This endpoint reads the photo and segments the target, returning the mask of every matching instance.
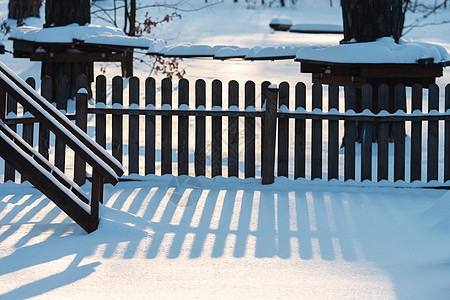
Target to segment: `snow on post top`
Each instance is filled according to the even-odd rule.
[[[392,37],[383,37],[373,42],[344,44],[336,46],[320,48],[316,47],[306,47],[301,49],[297,52],[296,59],[301,60],[323,61],[327,62],[342,63],[384,64],[412,64],[416,63],[421,59],[433,59],[433,63],[442,63],[450,60],[448,53],[443,47],[438,45],[420,42],[407,42],[400,40],[398,45]]]
[[[109,45],[113,45],[140,48],[144,49],[148,48],[154,43],[159,41],[143,37],[130,37],[124,34],[122,30],[113,27],[94,25],[90,24],[81,26],[78,24],[69,24],[71,25],[45,28],[40,28],[28,26],[23,26],[15,28],[11,31],[10,38],[40,43],[71,43],[75,40],[78,40],[88,44]]]

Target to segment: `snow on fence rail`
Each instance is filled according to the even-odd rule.
[[[305,84],[299,82],[292,90],[287,82],[280,83],[279,89],[269,89],[269,83],[264,81],[259,88],[253,81],[246,82],[242,92],[236,80],[228,83],[228,95],[224,95],[222,82],[214,79],[208,93],[205,80],[197,80],[191,90],[187,79],[181,79],[174,90],[172,80],[164,79],[158,87],[154,78],[145,79],[143,97],[140,97],[140,80],[135,77],[130,78],[128,86],[129,105],[124,107],[124,83],[120,76],[112,78],[111,99],[107,99],[107,79],[101,75],[96,79],[95,102],[89,106],[77,103],[77,114],[69,116],[85,131],[89,120],[96,119],[88,124],[95,132],[95,140],[127,167],[127,174],[167,174],[199,176],[217,176],[262,177],[264,182],[271,182],[274,176],[329,180],[414,181],[418,180],[446,182],[450,177],[450,84],[445,88],[445,97],[439,97],[439,87],[433,84],[426,91],[418,84],[407,90],[400,84],[391,93],[387,85],[380,85],[376,94],[371,85],[364,85],[359,93],[352,85],[345,86],[344,97],[336,84],[330,85],[324,99],[323,85],[313,84],[310,98]],[[48,155],[50,146],[55,161],[65,161],[65,147],[47,143],[49,139],[39,128],[38,138],[33,138],[33,117],[13,117],[12,112],[18,112],[12,99],[7,106],[9,115],[5,122],[13,127],[23,122],[23,132],[28,142],[37,140],[39,152]],[[84,163],[76,163],[74,172],[78,183],[83,183],[86,168]],[[14,180],[14,172],[6,165],[4,180]],[[312,109],[307,110],[307,102],[311,102]],[[375,93],[379,99],[371,99]],[[175,89],[178,99],[174,99]]]

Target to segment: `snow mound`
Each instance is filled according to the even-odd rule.
[[[401,40],[399,44],[395,43],[394,39],[390,37],[385,37],[373,42],[344,44],[336,46],[320,48],[316,47],[306,47],[299,50],[296,56],[296,60],[304,60],[323,61],[339,63],[365,63],[369,64],[382,63],[408,64],[415,63],[421,59],[433,59],[435,63],[448,62],[450,58],[446,50],[441,46],[434,44],[419,42],[406,42]]]
[[[124,34],[123,31],[117,28],[106,26],[92,25],[92,24],[81,26],[78,24],[71,24],[66,26],[62,26],[45,28],[40,28],[28,26],[23,26],[15,28],[11,31],[10,38],[43,43],[72,43],[74,39],[89,44],[115,45],[140,48],[148,48],[155,43],[160,44],[160,41],[142,37],[130,37]]]

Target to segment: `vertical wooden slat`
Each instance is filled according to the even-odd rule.
[[[9,94],[7,94],[6,101],[6,115],[10,113],[14,113],[17,117],[17,101]],[[5,169],[4,180],[5,182],[10,180],[14,182],[15,180],[15,170],[5,159]],[[16,132],[17,130],[17,125],[13,124],[9,125],[9,126],[12,130]]]
[[[410,181],[421,180],[421,167],[422,145],[422,121],[412,121],[411,124],[411,150],[410,173]],[[416,110],[422,111],[422,86],[419,84],[414,84],[412,88],[412,113]]]
[[[261,109],[263,107],[266,100],[267,91],[270,84],[271,83],[267,81],[263,81],[261,84],[261,90],[260,105]],[[261,158],[263,157],[264,153],[264,138],[265,134],[264,127],[265,126],[264,123],[261,118],[260,126],[261,126],[260,130],[261,138],[261,147],[260,152]],[[263,166],[261,163],[261,174],[263,171]],[[256,137],[256,131],[254,131],[255,135]],[[248,177],[252,177],[254,176],[250,176]]]
[[[339,149],[339,141],[338,120],[329,120],[328,123],[328,180],[333,179],[339,179],[338,171],[339,159],[338,161]],[[329,99],[329,110],[334,109],[339,110],[339,87],[335,82],[329,86],[329,93],[328,91]]]
[[[295,138],[294,171],[294,178],[305,178],[305,143],[306,135],[305,126],[306,122],[305,119],[295,119]],[[295,88],[295,105],[296,109],[306,109],[306,87],[304,83],[298,82]]]
[[[277,176],[281,176],[288,177],[289,143],[289,118],[278,118],[278,167]],[[279,87],[279,108],[283,105],[289,110],[289,84],[286,82],[282,82]]]
[[[188,175],[188,160],[189,148],[188,144],[189,138],[189,129],[188,116],[179,116],[178,119],[178,175]],[[179,106],[183,105],[188,106],[189,104],[189,83],[186,79],[182,79],[179,81],[178,92],[178,104]]]
[[[265,133],[264,144],[263,146],[265,150],[262,159],[262,163],[264,167],[262,170],[262,184],[270,184],[274,182],[274,170],[275,154],[276,132],[277,123],[278,91],[277,87],[270,87],[267,89],[266,100],[266,109],[263,120],[265,128]]]
[[[121,164],[123,159],[123,115],[112,115],[112,154]],[[112,81],[112,103],[117,105],[121,108],[123,105],[123,79],[119,76],[115,76]]]
[[[106,149],[106,115],[98,114],[95,116],[96,122],[96,142]],[[103,74],[96,77],[96,98],[95,100],[97,104],[106,105],[106,78]]]
[[[438,139],[439,135],[438,130],[438,121],[428,121],[428,136],[427,167],[427,181],[438,180]],[[429,87],[429,91],[428,108],[429,112],[433,110],[439,111],[439,87],[435,84],[431,84]]]
[[[172,116],[163,116],[162,119],[161,140],[162,138],[161,147],[161,171],[162,175],[167,174],[172,174]],[[162,80],[162,101],[163,109],[167,107],[173,108],[172,103],[172,82],[170,78],[166,78]]]
[[[393,124],[394,150],[394,181],[401,180],[405,179],[405,121],[398,121]],[[400,110],[404,112],[406,111],[406,94],[404,85],[400,84],[395,86],[394,99],[395,111]]]
[[[33,147],[33,139],[34,123],[27,123],[23,124],[23,132],[22,137],[27,143]],[[34,89],[35,89],[36,83],[35,84],[35,79],[31,77],[30,77],[26,79],[27,84],[33,88]],[[28,111],[24,109],[24,114]]]
[[[372,122],[361,122],[362,132],[361,157],[361,181],[367,180],[371,180],[372,176],[372,131],[373,127]],[[362,88],[362,101],[361,106],[362,110],[367,109],[372,112],[372,104],[373,90],[371,84],[365,84]]]
[[[77,93],[76,98],[76,124],[82,131],[87,132],[87,126],[88,94],[86,88],[86,93]],[[74,182],[81,186],[85,183],[86,177],[86,163],[84,159],[80,157],[77,153],[75,153],[74,172]]]
[[[129,115],[129,144],[128,155],[129,163],[128,167],[129,171],[129,174],[139,174],[139,119],[139,115]],[[139,94],[140,83],[139,78],[134,76],[129,79],[129,105],[137,105],[139,108],[139,104],[140,92]]]
[[[6,96],[6,91],[2,88],[0,86],[0,120],[1,120],[5,121],[6,117],[6,107],[7,103]]]
[[[204,116],[196,116],[196,125],[195,156],[195,161],[194,165],[195,169],[195,176],[205,176],[206,154],[205,150],[206,138],[206,125]],[[196,81],[195,89],[195,93],[196,109],[205,109],[206,101],[206,85],[204,80],[200,79]]]
[[[344,180],[346,181],[351,179],[354,180],[355,178],[355,152],[356,130],[356,125],[354,121],[345,121],[344,128],[345,126],[344,139]],[[351,84],[345,85],[345,110],[347,111],[351,110],[355,111],[356,107],[356,88]]]
[[[378,152],[377,162],[378,166],[377,171],[377,181],[388,180],[388,160],[389,154],[388,150],[389,128],[389,122],[378,122],[378,132],[377,136]],[[389,108],[389,86],[386,84],[380,84],[378,91],[378,107],[379,111],[383,111],[388,112]]]
[[[43,126],[39,126],[39,130],[38,149],[39,153],[42,155],[47,159],[49,159],[49,131],[47,127]],[[52,98],[52,79],[49,77],[45,77],[42,79],[41,86],[41,94],[44,98],[50,102],[52,101],[51,96]]]
[[[444,182],[450,180],[450,120],[446,120],[445,123],[445,136],[444,155]],[[447,84],[445,90],[445,111],[447,112],[450,108],[450,84]]]
[[[238,177],[239,153],[239,126],[238,117],[228,117],[228,177]],[[239,102],[239,86],[238,82],[233,80],[229,82],[229,86],[228,90],[229,94],[228,101],[229,109],[233,107],[238,110]]]
[[[156,138],[155,121],[155,116],[146,115],[145,118],[145,175],[150,174],[155,174],[155,142]],[[154,78],[148,77],[145,82],[145,100],[146,108],[150,108],[154,109],[156,102],[156,82]]]
[[[91,202],[90,223],[91,229],[92,231],[96,229],[97,229],[99,221],[99,202],[103,204],[103,198],[104,178],[95,170],[93,170],[93,174],[91,192]]]
[[[70,92],[68,86],[68,80],[66,76],[62,76],[57,79],[56,96],[56,105],[59,110],[63,110],[67,112],[67,101],[69,98],[69,94]],[[55,166],[59,168],[63,173],[65,170],[65,154],[66,146],[62,140],[56,137],[55,144]]]
[[[245,117],[245,174],[245,178],[255,177],[255,117]],[[255,84],[251,81],[247,81],[245,85],[245,107],[247,110],[250,106],[255,107]]]
[[[212,171],[212,177],[218,176],[222,175],[222,117],[212,117]],[[212,83],[212,106],[222,109],[222,83],[218,80],[214,80]]]
[[[312,138],[311,161],[311,179],[322,178],[322,131],[323,127],[322,124],[322,120],[312,120]],[[312,89],[312,110],[317,109],[322,110],[322,85],[319,83],[314,83]]]

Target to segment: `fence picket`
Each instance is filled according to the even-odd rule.
[[[123,160],[123,115],[112,115],[112,154],[121,164]],[[113,107],[115,104],[121,107],[123,106],[123,80],[121,76],[115,76],[112,81],[112,99]]]
[[[261,109],[264,106],[266,99],[268,88],[270,84],[271,83],[267,81],[263,81],[261,84],[260,103],[259,102]],[[264,155],[264,147],[265,129],[265,125],[261,117],[260,119],[260,127],[261,145],[260,153],[261,155],[261,160],[262,162],[262,158]],[[261,162],[261,174],[263,173],[263,165]],[[256,137],[256,131],[254,131],[255,135]],[[256,162],[255,165],[256,167]]]
[[[338,161],[339,149],[339,140],[338,121],[334,120],[329,120],[328,123],[328,180],[335,179],[339,178],[338,171],[339,159]],[[329,85],[329,90],[328,94],[329,100],[329,109],[339,109],[339,86],[335,83]]]
[[[76,98],[76,121],[75,119],[76,124],[82,131],[87,132],[88,96],[89,94],[77,93]],[[81,186],[85,183],[86,179],[86,163],[84,159],[75,152],[74,171],[74,182]],[[79,87],[83,87],[81,85],[77,87],[77,91],[79,91]]]
[[[245,117],[245,164],[245,178],[255,177],[255,117]],[[247,81],[245,85],[245,109],[249,109],[249,107],[255,107],[255,83],[251,81]]]
[[[233,177],[238,177],[239,161],[239,126],[238,117],[228,117],[228,177],[235,176]],[[229,108],[234,107],[239,107],[239,86],[238,82],[233,80],[229,82],[229,87],[228,89],[229,93],[228,102]]]
[[[306,141],[305,126],[306,122],[305,119],[295,119],[295,130],[294,171],[294,178],[305,178],[305,139]],[[306,86],[303,82],[296,83],[295,92],[295,105],[296,109],[306,109]]]
[[[150,174],[155,174],[155,142],[156,138],[155,121],[155,116],[146,115],[145,118],[145,175]],[[156,82],[154,78],[148,77],[145,82],[145,104],[147,108],[151,107],[154,108],[156,103]]]
[[[9,94],[7,94],[6,103],[6,114],[12,113],[16,115],[17,117],[17,101]],[[5,159],[5,166],[4,181],[6,182],[10,180],[14,182],[15,180],[15,170]],[[17,126],[16,124],[12,124],[8,126],[14,131],[17,131]]]
[[[444,150],[444,182],[450,180],[450,120],[446,120],[445,123],[445,131]],[[447,112],[450,108],[450,84],[447,84],[445,88],[445,111]]]
[[[34,123],[24,123],[23,125],[23,129],[22,136],[23,138],[27,143],[33,147],[33,139],[34,127]],[[35,89],[36,83],[34,78],[30,77],[26,79],[26,83],[34,89]],[[26,108],[25,110],[24,108],[24,115],[27,111]]]
[[[179,116],[178,119],[178,175],[188,175],[188,169],[189,141],[189,122],[188,116]],[[178,105],[189,105],[189,82],[185,79],[180,79],[178,89]]]
[[[68,86],[69,82],[66,76],[61,76],[57,79],[56,94],[56,107],[60,110],[67,111],[67,101],[69,98],[70,92]],[[62,140],[56,137],[55,142],[55,166],[63,172],[65,171],[65,166],[66,156],[65,154],[66,146]]]
[[[47,160],[49,157],[49,133],[50,133],[47,127],[39,125],[38,149],[39,153],[45,157]],[[42,79],[41,86],[41,94],[47,101],[51,102],[52,98],[52,80],[51,78],[46,76]]]
[[[361,152],[361,181],[367,180],[371,180],[372,176],[372,138],[373,124],[370,122],[361,122],[362,131]],[[372,111],[372,105],[373,89],[370,84],[364,84],[362,88],[362,99],[361,106],[362,110],[369,109],[367,110]]]
[[[398,121],[393,124],[394,151],[394,181],[405,180],[405,121]],[[400,110],[404,112],[406,111],[406,98],[405,85],[399,84],[395,86],[394,96],[395,98],[394,104],[395,106],[395,111]]]
[[[388,141],[389,137],[389,122],[378,122],[377,125],[378,129],[377,140],[378,149],[377,162],[377,181],[388,180],[389,168],[389,159],[388,161],[389,153],[389,145]],[[381,84],[378,89],[378,108],[379,112],[389,110],[389,86],[386,84]]]
[[[196,116],[196,127],[195,156],[195,164],[194,162],[196,176],[205,176],[205,171],[206,153],[205,149],[206,139],[206,129],[205,116]],[[195,99],[196,103],[195,105],[197,110],[205,109],[206,103],[206,85],[204,80],[200,79],[196,81],[195,92]]]
[[[278,118],[278,165],[277,176],[281,176],[288,177],[289,143],[289,118]],[[282,82],[279,87],[279,107],[281,108],[282,105],[286,106],[289,110],[289,90],[290,88],[288,82]]]
[[[161,145],[161,174],[172,174],[172,116],[162,116],[161,137],[162,140]],[[169,105],[170,108],[172,108],[172,81],[168,78],[162,79],[162,105]]]
[[[311,179],[322,178],[322,127],[322,120],[313,120],[312,123],[311,159]],[[312,110],[317,109],[322,110],[322,85],[318,83],[314,83],[312,89]]]
[[[417,180],[421,180],[421,172],[422,140],[422,121],[412,121],[411,124],[411,144],[410,177],[410,181],[412,182]],[[423,92],[421,84],[414,84],[412,88],[412,112],[417,110],[422,112],[422,101],[423,103],[422,94]]]
[[[344,128],[345,126],[344,137],[344,180],[346,181],[351,179],[354,180],[355,178],[355,152],[356,130],[356,122],[352,121],[345,121]],[[353,84],[349,84],[345,86],[345,109],[347,113],[350,110],[356,111],[356,89]]]
[[[212,177],[218,176],[222,175],[222,117],[212,117],[212,128],[211,132],[212,136]],[[212,106],[218,109],[222,109],[222,83],[218,80],[214,80],[212,83]]]
[[[438,139],[439,135],[438,130],[438,121],[428,121],[428,139],[427,164],[427,181],[438,180]],[[429,87],[428,109],[430,113],[433,110],[439,111],[439,87],[435,84],[431,84]]]
[[[106,149],[106,115],[102,114],[97,114],[95,119],[96,121],[96,142]],[[96,103],[100,103],[104,105],[106,104],[106,78],[103,74],[96,77],[96,100],[95,98]]]
[[[128,144],[129,165],[128,163],[129,174],[139,174],[139,132],[140,134],[139,125],[139,115],[129,115],[129,137]],[[135,104],[135,105],[139,106],[140,93],[139,92],[140,86],[140,82],[138,77],[133,76],[129,80],[129,105]]]

